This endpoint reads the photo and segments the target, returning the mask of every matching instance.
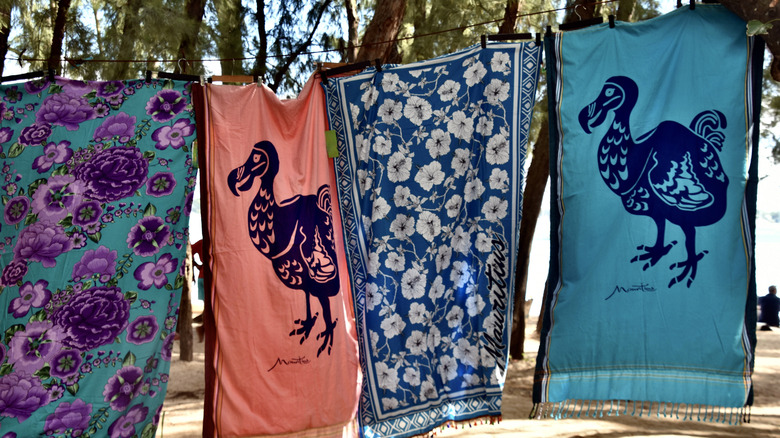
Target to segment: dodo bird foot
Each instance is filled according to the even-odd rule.
[[[681,262],[675,263],[670,266],[670,270],[682,268],[682,272],[678,275],[670,280],[668,287],[672,288],[673,284],[682,283],[687,276],[687,286],[689,289],[696,276],[698,263],[708,251],[703,251],[703,252],[693,255],[686,260]]]
[[[650,267],[655,265],[662,257],[666,255],[677,242],[678,241],[673,241],[668,245],[661,245],[651,246],[641,245],[637,247],[637,250],[644,252],[632,258],[630,262],[632,263],[640,261],[646,261],[642,270],[646,270]]]
[[[301,345],[309,336],[318,316],[318,313],[314,313],[312,317],[305,319],[298,319],[294,321],[295,324],[299,324],[302,326],[290,332],[289,336],[302,335],[300,341]]]
[[[333,332],[336,326],[338,319],[337,317],[330,325],[326,323],[326,327],[324,331],[317,335],[317,339],[323,339],[323,343],[319,348],[317,354],[318,357],[325,349],[327,346],[327,352],[330,356],[333,343]]]

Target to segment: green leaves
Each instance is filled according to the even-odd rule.
[[[757,20],[750,20],[747,24],[747,35],[750,36],[761,35],[768,34],[768,31],[774,26],[770,23],[776,20],[772,20],[766,23],[762,23],[761,21]]]

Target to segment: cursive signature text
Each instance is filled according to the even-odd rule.
[[[627,294],[643,292],[654,292],[657,290],[655,288],[645,283],[641,283],[637,285],[633,285],[629,287],[624,287],[616,285],[610,295],[605,298],[605,301],[608,300],[617,294]]]
[[[285,360],[285,359],[278,358],[272,367],[267,371],[270,372],[279,365],[305,365],[311,362],[304,356],[298,357]]]

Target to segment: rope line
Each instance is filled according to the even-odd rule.
[[[181,61],[193,63],[237,61],[253,60],[257,57],[229,58],[209,58],[193,60],[188,60],[183,58],[177,59],[82,59],[63,57],[60,62],[65,61],[72,65],[86,63],[177,63]],[[353,47],[358,48],[392,43],[457,31],[461,31],[470,28],[484,25],[498,23],[504,19],[497,19],[423,34],[407,36],[385,41],[361,44]],[[592,6],[617,2],[618,0],[602,0],[589,3],[581,4],[576,4],[571,6],[541,11],[518,15],[517,18],[521,18],[552,13],[587,6]],[[298,56],[321,54],[332,52],[341,52],[347,49],[325,49],[303,52]],[[49,59],[36,58],[32,58],[20,56],[16,58],[8,57],[4,59],[9,60],[14,60],[20,63],[24,61],[31,62],[38,62],[49,61]],[[267,55],[271,58],[287,58],[290,54],[282,55]]]

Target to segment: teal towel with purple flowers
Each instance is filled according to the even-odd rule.
[[[187,83],[166,81],[124,81],[90,82],[44,79],[0,87],[0,194],[2,198],[0,236],[0,435],[15,436],[154,436],[166,390],[182,285],[188,221],[196,175],[190,149],[196,136]]]

